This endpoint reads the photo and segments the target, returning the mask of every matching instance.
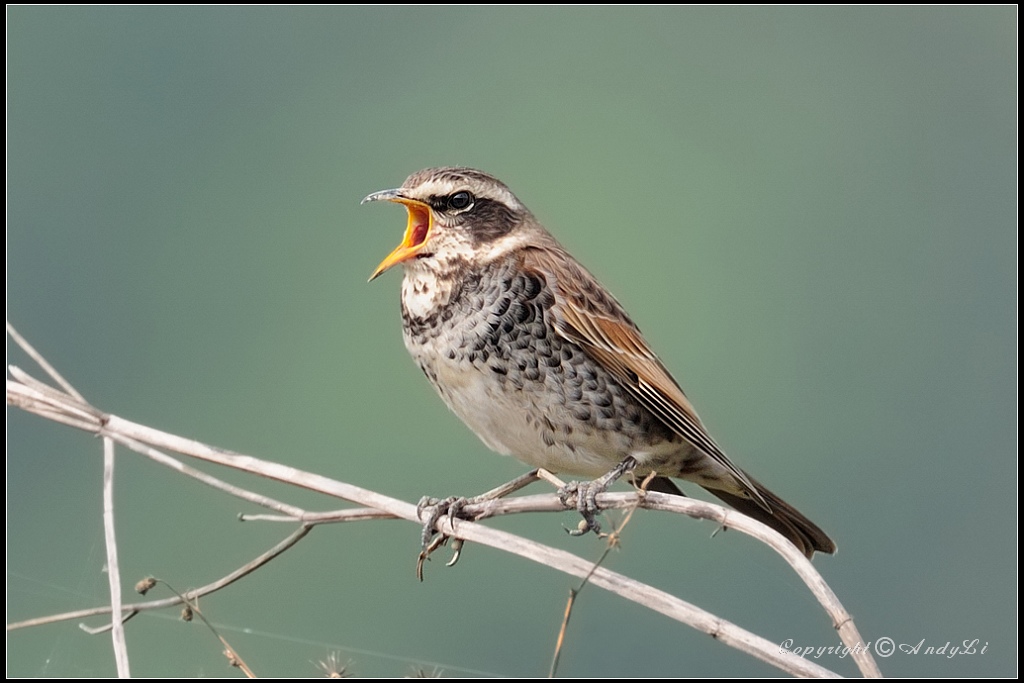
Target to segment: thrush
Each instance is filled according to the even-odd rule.
[[[401,309],[405,347],[447,405],[491,449],[547,471],[599,478],[605,484],[629,469],[639,476],[653,474],[650,490],[684,495],[671,478],[693,481],[736,509],[779,531],[809,558],[815,551],[834,553],[836,545],[819,527],[733,463],[708,434],[693,406],[617,300],[561,246],[505,184],[489,174],[469,168],[447,167],[422,170],[409,176],[401,187],[368,195],[362,203],[385,200],[405,205],[409,221],[402,241],[377,267],[370,280],[397,264],[402,264]],[[584,509],[588,527],[598,526]]]

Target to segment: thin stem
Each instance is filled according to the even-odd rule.
[[[120,576],[115,532],[113,494],[114,466],[115,449],[113,441],[109,438],[104,438],[103,503],[103,514],[108,574],[112,612],[112,637],[117,671],[120,678],[130,678],[130,669],[123,625],[125,620],[122,612],[122,604]]]

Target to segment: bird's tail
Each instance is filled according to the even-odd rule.
[[[763,523],[782,534],[810,559],[816,551],[831,554],[835,553],[837,547],[828,535],[801,513],[748,475],[748,479],[771,509],[767,510],[758,501],[725,491],[711,488],[706,489],[711,493],[738,511]],[[665,477],[657,477],[652,482],[648,489],[673,494],[684,495],[672,480]]]

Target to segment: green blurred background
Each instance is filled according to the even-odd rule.
[[[415,501],[422,495],[475,494],[526,469],[491,453],[446,410],[408,358],[401,342],[397,272],[367,286],[365,277],[401,237],[405,214],[396,206],[359,207],[359,199],[429,165],[479,166],[501,178],[624,303],[687,391],[726,452],[833,534],[841,552],[815,561],[868,638],[932,646],[978,639],[987,653],[954,657],[899,654],[878,661],[885,675],[1012,676],[1016,671],[1016,224],[1017,8],[206,8],[8,8],[8,317],[96,406],[135,421]],[[257,672],[266,676],[318,675],[314,663],[334,651],[358,675],[405,675],[419,667],[452,675],[545,675],[571,580],[561,573],[474,545],[454,570],[432,561],[423,585],[413,575],[419,529],[403,522],[322,527],[281,559],[200,605]],[[10,621],[105,603],[100,443],[87,435],[8,409],[7,617]],[[774,641],[817,646],[839,642],[814,600],[781,560],[751,540],[684,517],[637,514],[609,566],[689,600]],[[287,534],[286,526],[234,521],[251,508],[126,452],[118,459],[117,504],[124,585],[152,573],[183,589],[205,583],[244,563]],[[777,671],[680,625],[592,587],[581,593],[560,670],[574,676],[773,676]],[[134,675],[230,675],[212,635],[174,613],[139,615],[127,628]],[[110,676],[114,671],[108,636],[87,636],[71,622],[8,634],[8,676]],[[489,523],[595,559],[602,544],[562,533],[576,518],[570,513],[495,520]],[[851,660],[825,656],[820,664],[855,675]],[[303,494],[291,499],[322,510],[333,505]],[[284,497],[284,488],[232,477]],[[8,341],[11,363],[30,364]]]

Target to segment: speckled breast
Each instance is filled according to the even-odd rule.
[[[449,407],[493,450],[551,470],[591,476],[599,476],[627,455],[640,455],[643,461],[677,451],[680,442],[577,345],[559,335],[552,324],[554,293],[542,273],[523,271],[512,256],[473,271],[455,269],[446,277],[410,269],[403,284],[403,325],[406,347]],[[428,308],[420,300],[427,292],[435,297]]]

